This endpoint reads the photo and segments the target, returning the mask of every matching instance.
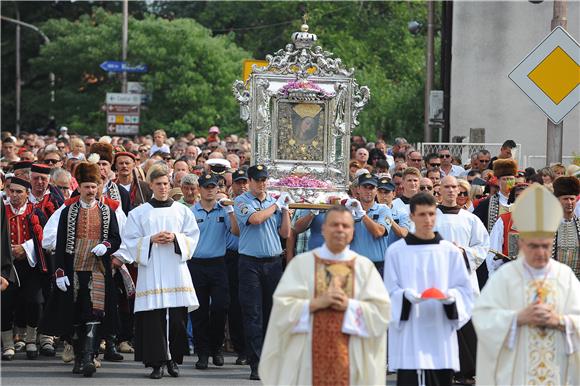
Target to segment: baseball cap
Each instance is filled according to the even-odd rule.
[[[255,165],[248,168],[247,173],[248,177],[255,180],[257,179],[266,178],[269,176],[267,168],[263,165],[259,164],[261,165]]]
[[[212,174],[205,174],[200,177],[198,181],[199,181],[199,183],[200,187],[204,187],[204,188],[210,185],[218,186],[218,179],[216,175]]]
[[[376,187],[378,186],[378,179],[370,173],[366,173],[361,175],[358,178],[358,185],[361,186],[366,184],[368,185],[372,185]]]
[[[394,191],[396,187],[395,186],[388,178],[381,178],[380,180],[379,178],[378,189],[381,189],[389,191]]]
[[[232,181],[244,180],[248,180],[248,176],[246,172],[243,170],[237,170],[233,172],[232,177]]]

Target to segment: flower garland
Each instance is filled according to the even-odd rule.
[[[332,185],[326,182],[307,176],[288,176],[281,179],[274,183],[273,182],[273,186],[282,187],[310,188],[317,188],[328,189],[332,187]]]

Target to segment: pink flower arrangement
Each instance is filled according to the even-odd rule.
[[[325,95],[331,95],[324,90],[318,85],[311,81],[291,81],[286,84],[280,89],[279,93],[286,96],[289,94],[290,90],[302,89],[315,91],[321,93]]]
[[[289,176],[281,179],[272,185],[275,186],[279,186],[301,188],[319,188],[326,189],[331,188],[331,185],[323,181],[318,180],[314,178],[306,176]]]

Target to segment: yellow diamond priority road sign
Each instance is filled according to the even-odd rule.
[[[556,27],[509,75],[510,79],[546,114],[551,121],[557,124],[580,102],[580,45],[561,27]]]

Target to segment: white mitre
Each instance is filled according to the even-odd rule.
[[[563,217],[563,209],[558,199],[547,189],[541,185],[537,184],[533,184],[525,190],[518,198],[512,208],[512,217],[515,225],[518,230],[520,237],[527,238],[546,238],[553,237],[558,228]]]

